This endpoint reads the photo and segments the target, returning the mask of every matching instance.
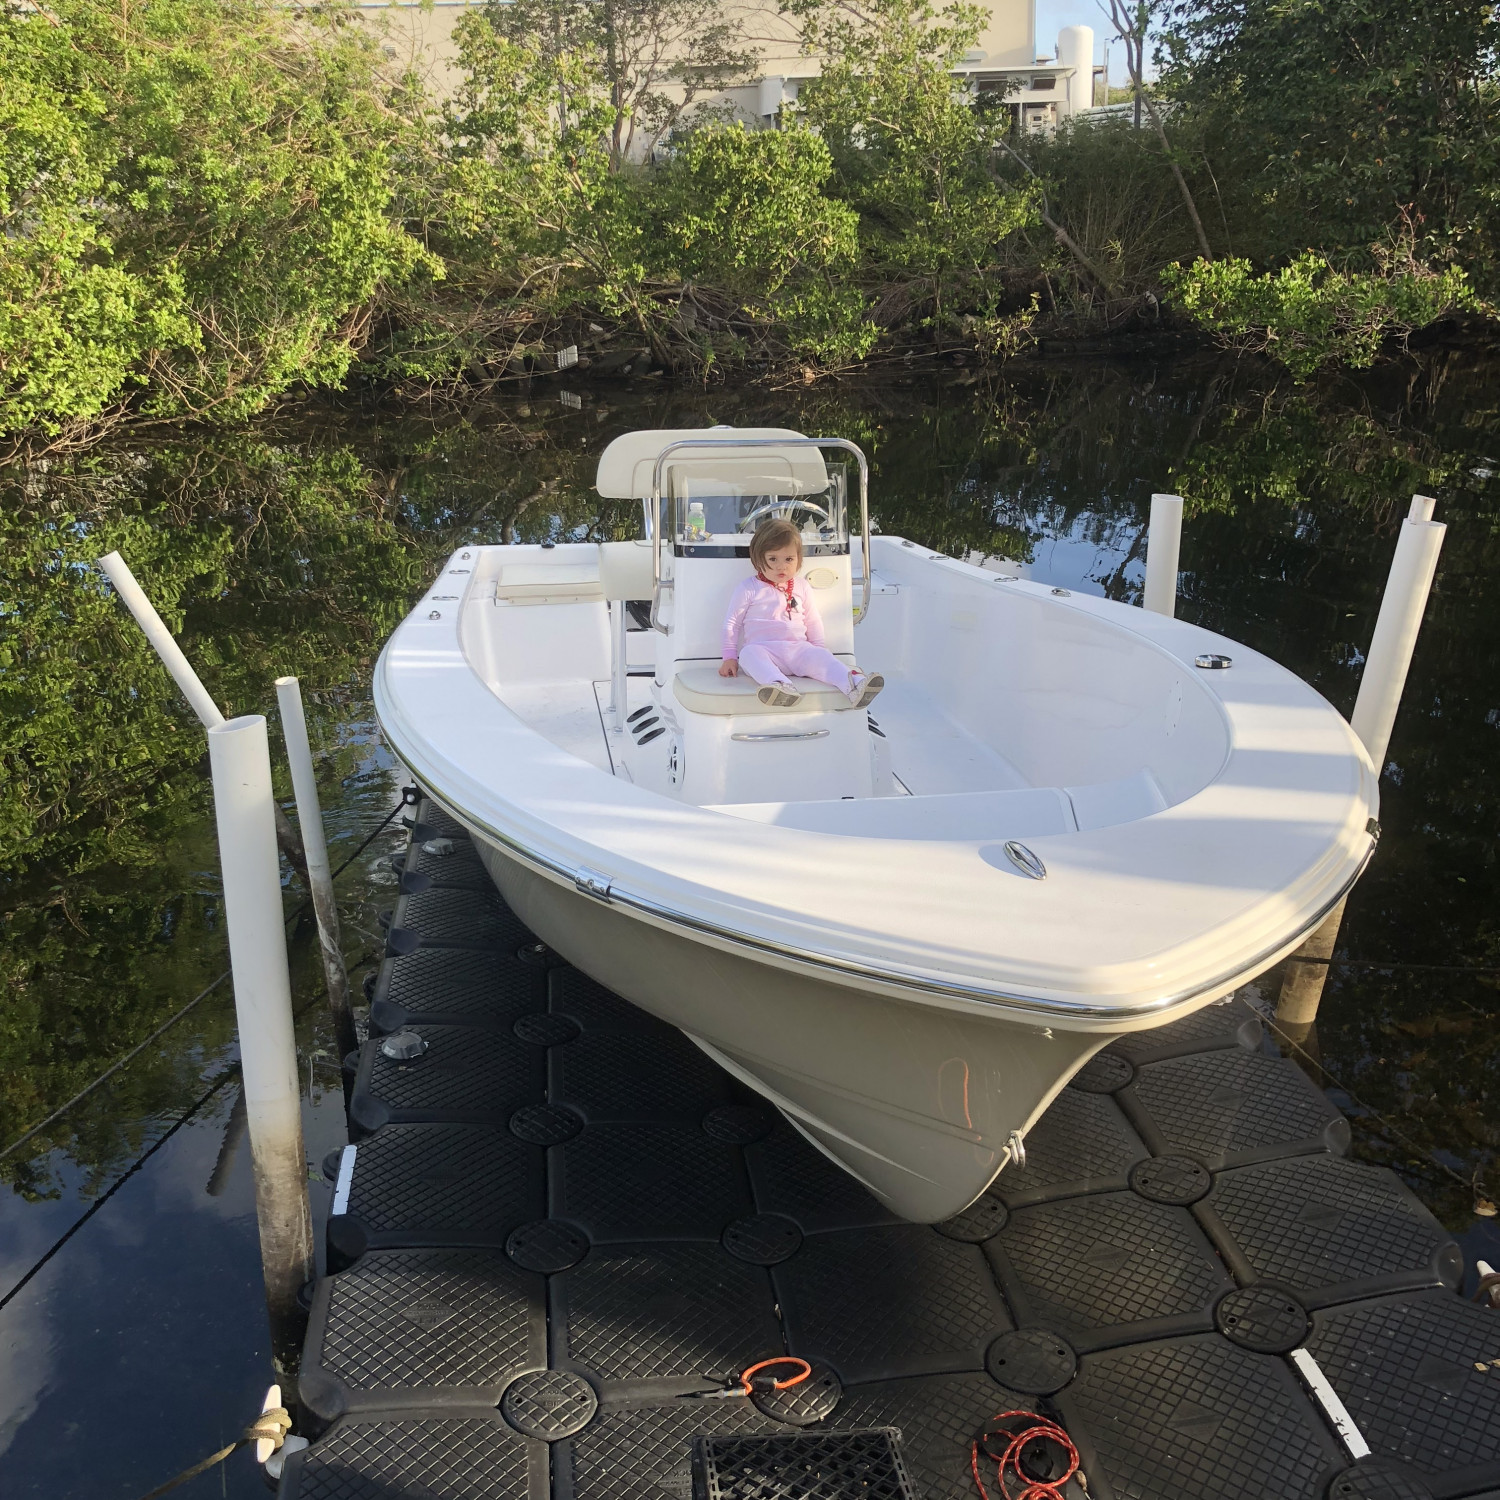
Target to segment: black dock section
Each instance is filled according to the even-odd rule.
[[[352,1084],[349,1131],[328,1232],[329,1276],[317,1285],[300,1383],[301,1429],[316,1441],[286,1461],[282,1500],[679,1500],[756,1496],[962,1500],[976,1496],[970,1443],[999,1411],[1034,1410],[1066,1429],[1083,1463],[1066,1494],[1098,1500],[1500,1500],[1500,1314],[1460,1300],[1461,1254],[1440,1226],[1391,1172],[1346,1160],[1348,1124],[1292,1062],[1276,1055],[1251,1007],[1233,1000],[1116,1045],[1085,1067],[1028,1136],[1026,1160],[962,1215],[935,1228],[902,1223],[679,1034],[555,959],[502,905],[464,831],[429,801],[419,808]],[[752,1364],[781,1354],[808,1360],[813,1377],[782,1393],[697,1400]]]

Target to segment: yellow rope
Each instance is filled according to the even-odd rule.
[[[245,1429],[241,1438],[179,1474],[140,1499],[154,1500],[218,1464],[247,1444],[261,1440],[271,1441],[274,1450],[280,1450],[293,1421],[285,1407],[276,1407],[265,1412],[250,1426]]]

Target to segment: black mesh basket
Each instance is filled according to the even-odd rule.
[[[799,1432],[766,1436],[695,1436],[693,1458],[694,1500],[916,1500],[898,1447],[899,1433],[894,1427],[834,1432]]]

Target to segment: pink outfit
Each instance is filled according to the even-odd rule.
[[[797,608],[790,608],[784,591],[754,575],[742,581],[733,593],[723,627],[722,652],[724,660],[738,660],[744,672],[760,684],[787,683],[791,676],[809,677],[846,692],[850,686],[851,669],[825,648],[822,622],[805,579],[794,578],[792,594]]]

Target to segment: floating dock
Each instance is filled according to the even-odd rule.
[[[1083,1464],[1067,1495],[1115,1500],[1500,1500],[1500,1314],[1460,1299],[1460,1250],[1393,1173],[1346,1159],[1349,1125],[1292,1061],[1278,1056],[1252,1008],[1235,999],[1114,1045],[1077,1075],[1026,1139],[1026,1160],[962,1215],[935,1228],[902,1223],[676,1031],[614,996],[543,948],[502,904],[463,829],[429,801],[419,806],[350,1094],[350,1145],[338,1158],[326,1277],[317,1284],[301,1373],[301,1430],[317,1439],[285,1462],[282,1500],[692,1500],[697,1495],[970,1500],[972,1439],[998,1411],[1036,1409],[1066,1429]],[[780,1394],[698,1400],[756,1361],[786,1353],[810,1362],[812,1378]],[[384,1042],[414,1032],[426,1049],[408,1061],[390,1058]]]

